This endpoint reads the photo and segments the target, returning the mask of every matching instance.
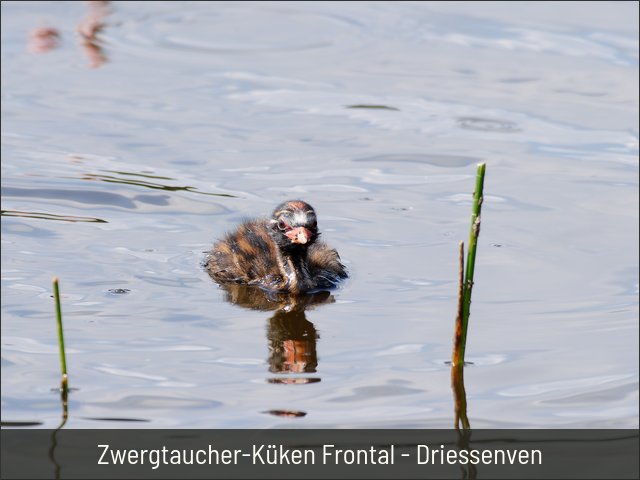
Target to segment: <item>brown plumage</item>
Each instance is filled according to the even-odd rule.
[[[205,265],[212,278],[219,283],[226,284],[232,283],[258,286],[271,291],[291,293],[295,294],[331,288],[348,275],[337,252],[318,240],[319,235],[315,211],[308,203],[298,200],[284,202],[276,207],[270,219],[251,220],[243,223],[235,230],[216,243],[208,255]]]

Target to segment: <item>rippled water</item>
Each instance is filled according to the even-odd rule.
[[[465,377],[471,427],[638,427],[638,3],[547,3],[257,2],[2,2],[2,421],[55,427],[60,421],[57,344],[51,290],[51,276],[60,276],[71,387],[68,427],[449,427],[453,422],[454,403],[448,366],[456,301],[457,243],[467,237],[476,162],[488,164],[472,314]],[[324,239],[338,249],[352,277],[329,297],[312,299],[309,305],[261,305],[241,292],[226,292],[214,284],[199,264],[213,241],[246,216],[267,215],[279,201],[300,196],[317,208]]]

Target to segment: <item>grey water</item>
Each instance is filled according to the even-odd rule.
[[[2,2],[2,382],[2,424],[54,428],[60,423],[59,366],[51,278],[60,277],[70,385],[68,428],[353,428],[447,428],[453,425],[454,403],[449,367],[456,305],[458,241],[467,241],[476,163],[488,163],[467,353],[466,388],[469,421],[474,428],[638,428],[638,3],[625,2]],[[266,216],[281,200],[302,198],[315,207],[324,240],[338,250],[351,275],[340,288],[307,305],[261,305],[217,287],[200,265],[212,243],[245,217]]]

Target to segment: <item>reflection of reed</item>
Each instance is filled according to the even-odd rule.
[[[457,445],[459,450],[469,450],[471,435],[471,429],[467,414],[467,404],[465,387],[464,382],[464,365],[452,365],[451,370],[451,383],[454,396],[454,427],[457,431],[458,437]],[[469,464],[464,466],[460,466],[462,473],[462,478],[467,479],[473,479],[477,478],[477,470],[475,465]]]
[[[374,105],[360,104],[357,104],[353,105],[349,105],[344,108],[351,109],[369,109],[384,110],[399,111],[399,109],[395,107],[384,105]]]
[[[109,223],[105,220],[93,217],[88,217],[68,215],[60,215],[41,212],[34,212],[10,210],[1,210],[0,215],[4,216],[15,217],[32,218],[70,222],[78,222],[101,223]]]
[[[137,186],[153,189],[168,191],[184,191],[197,194],[213,196],[237,198],[230,194],[203,192],[194,187],[188,186],[174,186],[166,185],[162,183],[149,181],[136,178],[126,178],[129,177],[138,177],[149,178],[159,180],[174,180],[172,178],[125,172],[113,172],[109,171],[109,173],[115,173],[122,176],[87,173],[81,177],[82,180],[99,181],[110,183],[114,183]]]
[[[56,459],[55,452],[57,445],[57,434],[64,426],[67,422],[68,418],[68,397],[69,389],[61,388],[60,391],[61,395],[62,413],[62,418],[61,422],[57,428],[52,431],[51,438],[50,447],[48,452],[48,456],[54,466],[55,472],[55,479],[61,478],[60,474],[61,470],[61,466]]]
[[[451,367],[451,382],[454,395],[455,409],[454,426],[458,431],[461,426],[463,430],[470,430],[470,424],[467,415],[467,408],[466,393],[464,383],[464,366],[462,365]]]

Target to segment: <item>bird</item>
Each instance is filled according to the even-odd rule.
[[[227,234],[213,246],[206,256],[204,266],[213,280],[222,285],[238,284],[258,287],[269,292],[298,295],[330,289],[336,287],[340,281],[347,278],[348,274],[336,250],[331,248],[319,239],[320,234],[315,210],[303,200],[289,200],[278,205],[269,219],[255,219],[244,221],[233,231]]]

